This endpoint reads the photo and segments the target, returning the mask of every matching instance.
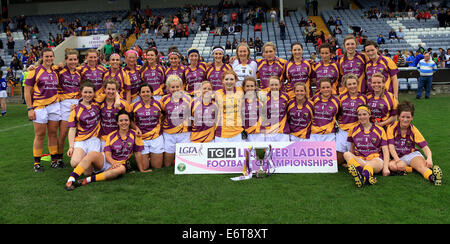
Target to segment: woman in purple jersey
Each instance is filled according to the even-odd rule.
[[[265,137],[266,141],[289,141],[289,127],[286,122],[287,122],[287,105],[289,100],[288,95],[281,90],[282,85],[280,80],[277,76],[273,76],[269,78],[269,87],[270,91],[267,93],[267,97],[264,108],[264,112],[266,113],[266,117],[263,123],[265,127]]]
[[[144,169],[148,168],[150,159],[151,168],[161,168],[163,163],[164,141],[161,130],[162,118],[162,104],[157,100],[153,99],[153,90],[149,84],[145,84],[140,87],[139,94],[140,100],[131,105],[131,112],[134,116],[135,120],[132,124],[135,129],[138,136],[142,137],[144,145],[144,149],[142,152]]]
[[[344,38],[343,44],[345,51],[343,55],[338,58],[338,63],[341,76],[345,76],[347,74],[353,74],[357,76],[359,82],[358,92],[365,94],[367,87],[366,88],[365,69],[366,63],[368,59],[366,55],[361,53],[357,52],[357,41],[354,35],[349,35]],[[345,92],[345,87],[341,82],[339,88],[340,94]]]
[[[378,181],[372,175],[382,172],[384,176],[389,175],[389,156],[390,158],[386,134],[383,128],[372,123],[370,119],[371,111],[367,105],[360,105],[357,109],[358,121],[360,122],[348,132],[348,141],[351,142],[351,147],[350,151],[344,153],[344,157],[348,165],[348,171],[354,178],[357,187],[361,187],[365,184],[374,184]]]
[[[100,108],[94,100],[95,94],[95,85],[89,81],[82,82],[80,89],[82,98],[76,106],[71,112],[68,123],[69,128],[68,137],[69,147],[67,154],[71,159],[70,164],[74,169],[84,157],[91,151],[100,152],[101,150],[101,143],[99,137],[100,127],[101,129],[100,120],[101,120],[100,113]],[[89,175],[92,171],[87,171]]]
[[[332,94],[336,96],[339,92],[338,86],[340,75],[338,64],[331,59],[331,47],[328,43],[324,43],[318,48],[321,59],[321,61],[315,64],[311,76],[312,82],[316,85],[316,89],[315,94],[317,94],[320,90],[320,84],[317,82],[323,78],[329,78],[332,82]]]
[[[193,121],[192,122],[192,131],[190,137],[191,142],[198,143],[205,143],[210,142],[214,140],[215,132],[215,127],[217,119],[218,113],[218,108],[216,103],[214,100],[212,83],[209,81],[203,81],[201,84],[201,90],[197,90],[196,93],[195,98],[192,102],[191,108]]]
[[[293,85],[293,89],[295,97],[290,100],[288,104],[287,113],[288,116],[287,123],[290,129],[290,141],[309,141],[311,132],[311,126],[314,114],[314,109],[313,104],[309,101],[308,96],[308,88],[306,84],[302,82],[298,82]]]
[[[59,93],[60,114],[61,114],[59,125],[58,148],[58,157],[53,165],[57,168],[65,167],[62,161],[64,150],[65,141],[66,141],[68,133],[68,123],[69,117],[71,110],[71,106],[78,104],[78,100],[80,93],[81,74],[76,69],[79,63],[78,56],[78,51],[70,49],[66,50],[65,57],[65,67],[58,72],[60,82]]]
[[[143,81],[143,84],[148,84],[152,87],[153,91],[153,98],[159,101],[164,94],[165,86],[165,68],[159,63],[159,59],[158,52],[155,48],[150,48],[146,53],[146,60],[141,70],[141,77]]]
[[[242,125],[247,136],[247,141],[251,142],[260,141],[265,141],[265,136],[263,128],[262,130],[263,105],[259,97],[260,92],[257,85],[258,85],[256,78],[251,76],[247,76],[243,81],[242,85],[244,92],[244,96],[242,108],[242,118],[243,120]]]
[[[92,182],[110,180],[115,179],[127,172],[127,163],[134,153],[134,155],[140,172],[151,172],[151,169],[145,169],[142,160],[141,152],[143,149],[143,143],[141,138],[137,136],[135,131],[131,129],[132,115],[126,111],[122,110],[116,116],[118,128],[115,132],[111,133],[108,137],[105,148],[105,152],[91,152],[85,156],[73,171],[65,184],[65,190],[73,190],[77,187],[86,185]],[[80,181],[77,180],[84,172],[91,168],[94,169],[94,174]]]
[[[204,80],[206,75],[206,64],[200,61],[199,51],[194,48],[192,48],[188,50],[188,54],[189,64],[186,68],[185,73],[185,77],[186,81],[187,91],[190,95],[194,95],[194,91],[197,90],[201,89],[201,84]]]
[[[140,77],[141,66],[137,64],[138,53],[134,50],[129,50],[124,54],[125,58],[125,61],[126,65],[123,69],[128,75],[130,81],[131,87],[131,93],[130,91],[131,97],[131,103],[135,102],[139,99],[138,92],[142,82],[141,75]]]
[[[206,79],[210,81],[213,85],[213,90],[215,91],[219,90],[223,88],[222,81],[222,74],[227,70],[232,70],[231,66],[227,64],[224,64],[223,59],[225,51],[224,50],[221,46],[215,46],[213,49],[213,56],[214,60],[211,66],[207,69],[206,74]]]
[[[185,66],[181,64],[181,54],[176,51],[173,51],[168,54],[168,55],[170,66],[165,71],[166,81],[169,76],[173,74],[176,75],[182,80],[184,86],[186,83],[184,73],[185,69]]]
[[[307,89],[307,94],[308,98],[312,97],[311,86],[311,78],[312,68],[309,62],[302,57],[303,53],[303,47],[301,43],[293,43],[291,46],[291,51],[292,55],[285,67],[285,76],[288,81],[286,87],[286,92],[289,96],[290,99],[295,97],[293,86],[296,82],[301,82],[305,84]]]

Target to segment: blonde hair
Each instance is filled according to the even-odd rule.
[[[270,46],[271,47],[276,51],[276,45],[272,42],[269,42],[265,43],[262,49],[264,53],[266,47]]]
[[[354,73],[350,73],[345,75],[344,76],[342,79],[342,86],[345,87],[346,87],[347,83],[348,80],[350,79],[354,79],[356,80],[358,85],[359,85],[359,80],[357,76],[358,75],[352,74]]]
[[[65,59],[68,59],[68,56],[71,55],[77,55],[77,59],[79,55],[79,52],[76,50],[72,48],[68,48],[66,49],[65,50]]]
[[[299,86],[303,87],[307,93],[307,91],[308,91],[306,83],[302,82],[296,82],[293,86],[294,92],[297,86]]]
[[[246,44],[248,43],[242,42],[238,44],[236,48],[236,54],[237,52],[241,46],[242,46],[246,48],[248,52],[247,59],[251,59],[250,58],[251,51],[248,45]]]
[[[180,86],[183,87],[183,83],[182,79],[177,75],[174,74],[170,75],[169,75],[166,80],[166,87],[169,87],[172,82],[179,82]]]

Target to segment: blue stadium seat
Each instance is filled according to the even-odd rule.
[[[408,78],[408,82],[411,90],[417,90],[418,88],[418,79],[416,78]]]

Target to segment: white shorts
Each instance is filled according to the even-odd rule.
[[[344,153],[345,152],[350,151],[351,143],[347,141],[348,136],[348,132],[343,130],[339,128],[338,132],[336,134],[336,151]]]
[[[48,105],[41,109],[34,110],[36,115],[36,119],[32,121],[36,123],[47,124],[49,120],[50,121],[59,121],[60,119],[60,106],[59,102],[58,102]]]
[[[60,102],[59,101],[60,107],[60,120],[64,121],[68,121],[71,111],[71,106],[75,104],[75,105],[78,104],[79,99],[67,99]]]
[[[100,152],[104,152],[104,148],[105,148],[106,141],[101,140],[100,143]]]
[[[160,136],[156,138],[151,140],[143,140],[144,146],[144,150],[140,153],[144,154],[147,154],[152,153],[159,154],[164,152],[164,140],[163,136]]]
[[[214,139],[214,142],[243,142],[242,135],[243,134],[238,134],[237,136],[229,138],[217,137],[217,135]]]
[[[410,161],[416,157],[420,157],[424,158],[422,154],[421,155],[420,151],[415,151],[413,152],[408,154],[401,157],[400,160],[401,160],[407,164],[409,167],[410,165]]]
[[[334,133],[330,133],[328,134],[311,134],[310,137],[310,141],[336,141],[336,134]]]
[[[83,141],[76,141],[74,144],[74,148],[81,148],[87,154],[92,151],[99,152],[101,152],[101,142],[99,138],[97,137],[93,137]]]
[[[1,92],[0,90],[0,98],[7,98],[8,97],[7,92],[6,90],[2,90]]]
[[[289,142],[290,140],[290,135],[288,134],[274,133],[272,134],[266,134],[265,137],[265,141],[268,142]]]
[[[164,152],[169,153],[175,153],[176,149],[176,144],[179,143],[189,143],[190,141],[190,132],[180,133],[174,134],[170,134],[163,132],[164,144]]]
[[[158,101],[160,101],[162,97],[161,95],[154,95],[153,97],[152,95],[153,99],[154,99]]]
[[[257,133],[259,134],[248,134],[247,138],[247,142],[264,142],[265,140],[265,134],[261,133]]]
[[[384,164],[384,161],[380,158],[379,157],[371,159],[371,160],[365,160],[359,157],[357,158],[362,161],[364,164],[365,165],[366,165],[368,161],[370,161],[374,160],[378,161],[382,164]]]
[[[290,137],[290,141],[295,142],[308,142],[311,140],[309,139],[302,138],[292,135],[291,133]]]
[[[96,174],[103,172],[109,169],[112,165],[108,162],[107,163],[106,156],[106,155],[103,151],[102,154],[104,158],[104,164],[102,169],[98,170],[98,171],[94,169],[93,173],[94,172]]]

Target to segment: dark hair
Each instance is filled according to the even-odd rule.
[[[320,45],[318,49],[319,54],[321,50],[321,49],[326,48],[328,48],[331,53],[331,49],[332,51],[330,44],[326,43],[324,43]]]
[[[80,87],[80,91],[84,91],[82,90],[86,87],[89,87],[93,89],[95,93],[96,89],[96,87],[95,86],[91,80],[83,80],[81,83]]]
[[[364,51],[366,47],[372,45],[376,48],[377,48],[379,47],[377,43],[375,41],[371,40],[367,40],[364,45]]]
[[[119,116],[125,114],[129,117],[130,123],[130,129],[131,127],[131,121],[133,121],[133,115],[124,109],[121,109],[116,115],[116,122],[120,121],[119,120]]]
[[[152,93],[154,92],[152,87],[149,85],[151,84],[146,83],[142,84],[139,88],[139,95],[141,92],[142,88],[147,87],[149,88]]]
[[[407,100],[405,100],[401,102],[400,103],[398,106],[398,115],[399,115],[403,112],[410,112],[413,117],[414,115],[414,110],[415,112],[414,104],[411,102]]]
[[[304,49],[302,44],[298,42],[294,42],[296,43],[292,43],[291,46],[291,53],[293,48],[295,45],[300,45],[303,51],[303,49]],[[294,58],[292,54],[290,60],[289,58],[290,61],[294,60]]]

